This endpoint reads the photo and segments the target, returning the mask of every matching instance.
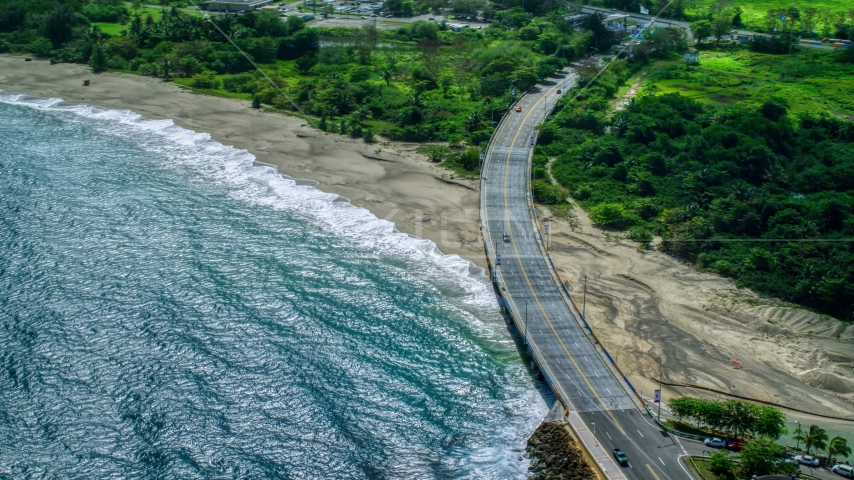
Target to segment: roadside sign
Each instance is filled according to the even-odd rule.
[[[659,403],[661,400],[661,391],[662,390],[658,389],[654,391],[654,403]]]
[[[501,265],[501,256],[500,254],[496,254],[496,265]]]
[[[549,223],[545,223],[544,226],[546,235],[547,234],[549,233]]]

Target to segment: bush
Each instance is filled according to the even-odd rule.
[[[711,472],[719,477],[732,478],[734,465],[732,458],[727,452],[721,451],[714,451],[710,453],[709,468]]]
[[[374,136],[373,132],[369,129],[364,129],[362,132],[362,137],[365,143],[369,143],[369,144],[374,142]]]
[[[532,183],[532,191],[534,200],[542,204],[549,205],[563,204],[568,196],[568,192],[566,189],[559,186],[553,185],[546,181],[542,180],[534,180]]]
[[[637,221],[637,217],[632,213],[626,210],[622,204],[616,203],[605,203],[594,206],[591,210],[590,219],[603,226],[618,228],[626,228],[634,225]]]
[[[216,77],[214,72],[205,72],[193,76],[190,83],[191,87],[203,89],[215,89],[219,88],[221,83]]]

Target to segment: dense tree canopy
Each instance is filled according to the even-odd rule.
[[[854,319],[854,242],[849,241],[854,233],[854,124],[826,116],[790,117],[784,99],[771,100],[755,108],[709,106],[676,94],[640,96],[609,119],[602,97],[611,86],[596,86],[573,102],[566,102],[545,128],[556,133],[541,138],[542,153],[558,158],[551,169],[556,179],[573,194],[601,225],[662,236],[661,249],[694,262],[699,266],[734,278],[742,285],[843,318]]]

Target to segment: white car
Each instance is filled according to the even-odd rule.
[[[854,478],[854,468],[850,465],[838,464],[833,466],[831,470],[833,472],[844,477]]]
[[[795,463],[799,465],[804,465],[812,467],[819,467],[820,463],[819,459],[813,456],[809,455],[798,455],[794,457]]]
[[[706,446],[718,448],[722,448],[726,447],[726,441],[716,437],[712,438],[706,438],[703,443]]]

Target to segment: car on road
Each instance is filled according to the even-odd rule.
[[[706,438],[702,443],[706,446],[717,448],[726,448],[726,441],[716,437],[712,438]]]
[[[521,106],[516,106],[515,109],[516,112],[521,112]]]
[[[798,465],[804,465],[812,467],[818,467],[820,464],[820,460],[814,456],[808,455],[798,455],[794,457],[794,462]]]
[[[505,232],[503,236],[503,240],[505,243],[509,243],[510,241],[510,237],[509,233]]]
[[[558,94],[562,94],[562,89],[557,89],[556,93]]]
[[[373,17],[377,17],[379,15],[375,14],[372,14],[369,16]]]
[[[368,17],[366,16],[362,16],[359,18],[364,19],[368,19]]]
[[[624,466],[628,465],[628,459],[624,452],[620,449],[616,448],[612,450],[612,452],[616,460],[619,464]]]
[[[728,450],[735,451],[740,451],[742,449],[744,442],[739,440],[731,440],[726,442],[726,447]]]
[[[835,473],[844,477],[850,478],[854,478],[854,469],[851,465],[837,464],[832,467],[831,471]]]

